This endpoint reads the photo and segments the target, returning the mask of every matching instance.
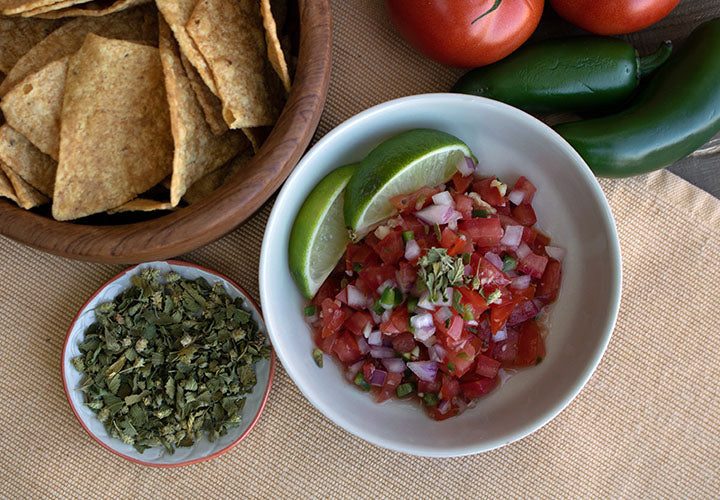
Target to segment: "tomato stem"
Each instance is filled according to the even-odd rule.
[[[491,8],[481,15],[472,21],[471,24],[473,24],[477,21],[496,10],[500,5],[502,2],[502,0],[495,0],[495,2]]]

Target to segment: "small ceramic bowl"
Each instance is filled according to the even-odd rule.
[[[530,434],[553,418],[577,395],[597,366],[612,334],[619,306],[621,286],[621,257],[615,225],[607,202],[596,179],[581,157],[554,131],[530,115],[497,101],[459,94],[428,94],[399,99],[373,107],[346,121],[324,137],[304,157],[286,183],[276,201],[266,229],[261,255],[260,272],[261,301],[270,339],[284,367],[308,400],[331,420],[348,431],[375,444],[403,452],[429,456],[457,456],[481,452],[502,446]],[[538,188],[533,202],[540,229],[551,237],[555,245],[567,248],[560,296],[551,309],[546,340],[547,356],[540,365],[517,373],[500,388],[479,400],[476,407],[441,423],[431,420],[419,406],[396,401],[379,404],[347,381],[339,364],[326,359],[325,367],[319,370],[312,360],[313,335],[302,314],[306,302],[293,282],[288,266],[288,238],[298,210],[313,187],[332,169],[362,160],[378,143],[400,132],[417,128],[437,129],[455,135],[467,143],[478,158],[481,171],[488,176],[495,175],[510,185],[523,174]]]
[[[247,395],[242,415],[242,423],[211,443],[204,437],[190,448],[176,448],[174,454],[168,454],[163,447],[155,447],[140,453],[132,446],[110,436],[92,410],[85,406],[83,392],[76,390],[83,376],[71,365],[71,360],[80,354],[78,346],[83,339],[85,330],[96,320],[94,310],[99,304],[110,301],[130,286],[130,277],[149,267],[157,269],[164,274],[172,270],[189,279],[204,278],[211,284],[221,282],[227,293],[234,298],[242,298],[254,321],[258,324],[260,332],[267,336],[264,322],[259,309],[250,296],[230,279],[214,271],[192,264],[173,260],[144,263],[130,268],[117,275],[96,291],[79,311],[68,331],[62,355],[62,377],[67,398],[74,413],[80,423],[92,438],[109,451],[138,464],[156,467],[176,467],[204,461],[221,455],[237,445],[248,435],[259,419],[268,398],[274,372],[275,356],[274,351],[270,358],[259,361],[254,366],[257,382],[252,392]]]

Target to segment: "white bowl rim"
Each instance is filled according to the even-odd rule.
[[[127,274],[132,272],[138,267],[149,263],[140,263],[125,269],[111,278],[96,290],[79,309],[69,327],[65,338],[60,360],[61,364],[61,376],[67,402],[76,418],[80,424],[91,438],[104,448],[113,453],[136,464],[158,468],[175,468],[202,462],[219,456],[234,448],[250,433],[257,423],[267,403],[274,376],[276,356],[274,348],[271,351],[270,364],[267,384],[258,410],[247,429],[234,441],[222,449],[208,455],[176,463],[157,463],[145,461],[129,456],[103,442],[90,430],[81,417],[72,401],[65,373],[65,365],[66,353],[70,337],[78,320],[95,297],[111,284]],[[261,319],[265,323],[261,309],[250,295],[236,282],[223,274],[200,265],[175,259],[148,262],[151,263],[160,262],[179,267],[190,267],[218,277],[226,281],[235,288],[238,293],[257,311]]]
[[[427,93],[398,98],[375,105],[351,117],[334,128],[319,140],[302,158],[284,184],[275,201],[266,226],[260,257],[259,282],[261,307],[270,302],[270,292],[267,284],[272,280],[273,266],[266,257],[273,239],[273,228],[277,225],[292,223],[295,217],[289,218],[279,210],[286,197],[292,196],[293,186],[307,164],[311,164],[334,140],[359,123],[373,120],[375,116],[397,107],[412,105],[420,106],[430,100],[466,101],[481,100],[488,106],[493,107],[522,119],[527,125],[547,135],[547,139],[571,158],[589,187],[602,213],[604,228],[610,247],[609,259],[614,272],[611,278],[611,296],[609,302],[610,313],[605,322],[603,335],[593,357],[572,388],[553,407],[508,436],[492,438],[481,444],[441,448],[378,440],[364,429],[349,422],[331,406],[325,406],[314,400],[299,384],[291,364],[284,362],[286,354],[280,341],[281,332],[276,336],[273,316],[263,309],[268,335],[281,362],[297,387],[313,406],[333,422],[358,437],[381,447],[409,454],[430,457],[458,457],[490,451],[524,438],[542,427],[559,414],[577,396],[588,381],[599,364],[608,345],[617,320],[622,290],[622,266],[621,253],[617,230],[609,204],[598,181],[582,157],[556,132],[544,122],[521,110],[501,102],[483,97],[450,93]]]

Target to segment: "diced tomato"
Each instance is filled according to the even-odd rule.
[[[441,378],[436,376],[434,381],[430,382],[419,380],[417,386],[417,392],[420,394],[427,394],[429,393],[438,394],[440,390],[441,386]]]
[[[409,324],[409,314],[406,307],[399,307],[392,312],[388,321],[381,323],[379,328],[384,334],[393,335],[409,331],[408,330]]]
[[[336,279],[331,276],[327,278],[318,291],[312,301],[314,306],[321,307],[325,299],[335,297],[340,290],[340,281]]]
[[[403,231],[413,231],[415,239],[425,232],[425,225],[416,217],[412,215],[407,214],[403,214],[401,217],[401,222],[398,227]]]
[[[507,321],[508,325],[517,325],[537,316],[541,310],[530,300],[529,301],[521,302],[516,305],[509,317]]]
[[[383,265],[381,266],[374,266],[359,272],[359,276],[363,280],[370,290],[374,291],[387,280],[395,280],[395,268],[390,265]]]
[[[325,354],[332,355],[334,345],[337,339],[337,334],[333,334],[326,337],[322,336],[322,329],[317,329],[315,336],[315,342],[318,348],[320,348]]]
[[[434,406],[430,407],[426,407],[426,411],[431,418],[436,421],[443,421],[458,415],[459,413],[458,409],[452,406],[445,413],[441,413],[438,408],[438,406]]]
[[[560,262],[554,259],[550,259],[541,278],[536,291],[536,297],[541,300],[544,304],[548,304],[554,302],[557,298],[560,286],[562,274],[562,266]]]
[[[523,192],[524,196],[520,203],[521,204],[530,204],[533,200],[536,188],[528,179],[523,176],[521,176],[516,182],[511,191],[518,191]]]
[[[356,335],[361,335],[366,325],[372,324],[372,318],[370,314],[366,312],[362,311],[355,311],[350,317],[345,320],[344,326],[351,332]]]
[[[448,249],[448,255],[453,256],[472,251],[472,245],[471,241],[461,238],[453,231],[448,228],[445,228],[442,233],[442,237],[440,243],[442,247]]]
[[[502,271],[496,267],[486,258],[479,252],[477,252],[471,256],[471,266],[476,273],[485,292],[491,292],[499,288],[504,287],[510,284],[510,281]]]
[[[460,386],[459,382],[456,378],[443,374],[442,379],[442,384],[440,394],[441,399],[450,400],[460,394]]]
[[[530,204],[524,204],[517,206],[512,209],[512,217],[518,221],[521,225],[530,227],[534,225],[537,221],[536,215],[533,208]]]
[[[492,379],[496,377],[501,364],[500,362],[487,356],[481,354],[477,356],[476,372],[479,376],[490,378]]]
[[[462,214],[464,219],[468,219],[472,218],[473,202],[472,198],[461,193],[463,192],[457,192],[453,196],[455,203],[455,209]]]
[[[535,278],[540,279],[544,272],[548,262],[548,257],[538,255],[534,253],[530,253],[520,260],[518,266],[518,270]]]
[[[322,336],[326,337],[335,333],[340,329],[346,318],[346,314],[342,309],[340,305],[330,298],[326,298],[322,304],[322,315],[323,325]]]
[[[462,334],[463,327],[464,323],[463,319],[459,316],[453,316],[451,320],[450,325],[447,330],[447,335],[455,341],[459,340]]]
[[[402,213],[414,212],[422,208],[431,203],[432,199],[432,196],[440,192],[440,189],[432,188],[426,186],[409,195],[400,195],[390,198],[390,203]]]
[[[498,244],[503,235],[503,230],[499,218],[495,217],[489,217],[485,218],[477,218],[463,221],[459,224],[459,228],[467,233],[473,241],[477,243],[479,247],[486,247],[493,246]]]
[[[384,264],[395,264],[404,254],[404,246],[401,233],[396,231],[391,232],[374,247],[375,251],[380,257]]]
[[[365,362],[362,366],[361,370],[366,381],[370,380],[375,370],[375,366],[373,363],[369,362]]]
[[[348,304],[348,294],[347,287],[344,287],[335,297],[335,299],[346,305]]]
[[[396,389],[400,384],[402,380],[402,373],[396,373],[388,372],[387,376],[383,385],[377,393],[375,397],[377,402],[379,403],[391,398],[395,393]]]
[[[484,201],[495,207],[505,205],[506,199],[500,192],[499,187],[490,185],[497,178],[492,177],[473,183],[473,190],[479,194]]]
[[[525,301],[532,300],[535,296],[535,286],[530,286],[526,288],[521,290],[512,290],[512,300],[517,303]]]
[[[509,303],[500,305],[492,305],[490,313],[490,323],[491,331],[493,335],[500,331],[507,321],[515,306],[514,302],[510,301]]]
[[[551,239],[545,235],[541,233],[537,233],[536,238],[532,245],[529,245],[532,250],[536,253],[540,255],[545,255],[545,247],[551,243]]]
[[[510,216],[511,214],[511,208],[509,203],[504,204],[506,205],[496,206],[495,208],[497,212],[497,216]]]
[[[474,399],[482,396],[488,393],[494,389],[496,382],[494,379],[486,378],[481,378],[478,380],[473,382],[461,383],[460,388],[464,395],[468,399]]]
[[[457,377],[461,377],[473,367],[475,358],[475,349],[469,341],[460,351],[449,351],[446,358],[446,366],[449,373]]]
[[[443,248],[450,248],[454,243],[457,239],[457,234],[450,229],[446,227],[441,234],[441,238],[440,243]]]
[[[358,346],[355,336],[347,332],[343,332],[338,337],[333,348],[333,352],[338,356],[338,359],[344,363],[349,364],[358,361],[363,357]]]
[[[394,350],[399,353],[409,353],[414,349],[416,345],[415,340],[413,334],[408,332],[409,333],[402,333],[396,336],[392,337],[392,345]]]
[[[468,288],[462,287],[455,288],[455,293],[459,292],[463,296],[462,303],[472,307],[474,318],[479,318],[482,313],[489,307],[483,297],[477,292]]]
[[[538,234],[538,232],[533,229],[526,226],[523,229],[522,242],[526,243],[528,246],[532,246]]]
[[[509,364],[513,364],[517,351],[518,333],[516,329],[512,327],[507,327],[507,339],[497,342],[495,342],[489,355],[502,363]]]
[[[380,264],[380,259],[371,247],[363,243],[357,244],[350,244],[347,249],[345,263],[346,270],[351,271],[366,269]]]
[[[538,364],[545,356],[545,349],[544,342],[537,326],[534,321],[528,321],[521,326],[518,338],[518,347],[514,362],[518,366],[528,366]]]
[[[508,215],[498,215],[498,217],[500,221],[503,228],[505,228],[508,226],[515,226],[520,225],[519,222],[514,219]]]
[[[473,175],[464,176],[458,171],[452,176],[452,181],[455,187],[455,191],[459,193],[464,193],[468,188],[473,180]]]
[[[406,291],[411,289],[417,280],[417,268],[413,265],[405,261],[401,261],[398,265],[398,268],[396,274],[397,281],[401,288]]]

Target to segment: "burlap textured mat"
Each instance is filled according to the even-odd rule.
[[[268,405],[258,425],[240,446],[215,460],[179,469],[157,470],[134,465],[100,448],[77,423],[66,402],[60,377],[60,355],[65,332],[75,313],[93,291],[123,267],[74,262],[47,255],[0,237],[0,497],[5,498],[429,498],[716,498],[720,489],[720,292],[720,201],[670,173],[661,172],[633,179],[601,182],[616,217],[624,260],[624,292],[618,324],[602,363],[580,395],[553,421],[526,439],[486,454],[456,459],[429,459],[403,455],[370,445],[335,426],[309,404],[279,365]],[[447,89],[458,73],[422,60],[402,44],[383,15],[380,2],[335,1],[335,57],[329,102],[317,136],[368,106],[399,96]],[[257,297],[257,270],[261,240],[271,203],[229,236],[181,258],[213,268],[230,276]]]

